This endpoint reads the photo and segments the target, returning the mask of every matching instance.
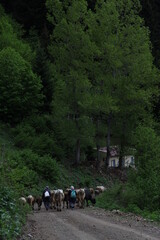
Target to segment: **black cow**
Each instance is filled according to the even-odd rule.
[[[89,206],[88,201],[92,201],[90,202],[94,205],[96,202],[95,196],[95,192],[93,188],[89,188],[91,189],[85,189],[85,198],[87,206],[88,207]]]

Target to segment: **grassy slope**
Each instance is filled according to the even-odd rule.
[[[96,187],[96,185],[106,185],[108,184],[108,180],[105,176],[100,173],[97,173],[96,169],[91,166],[87,167],[83,165],[78,167],[69,166],[69,164],[66,164],[65,166],[58,162],[60,171],[60,176],[57,182],[58,183],[50,182],[46,181],[46,180],[41,178],[41,175],[40,177],[39,192],[40,190],[41,192],[45,185],[49,185],[51,189],[56,188],[63,188],[69,187],[73,184],[76,188],[83,187]],[[7,159],[9,154],[13,152],[18,150],[14,147],[14,139],[9,129],[6,125],[0,124],[0,151],[1,149],[0,155],[1,153],[0,160],[1,166],[5,167],[9,164],[6,163],[10,160]],[[37,188],[35,192],[34,189],[32,193],[36,193],[38,189]]]

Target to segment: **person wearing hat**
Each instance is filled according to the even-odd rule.
[[[75,206],[76,200],[76,192],[74,188],[74,186],[71,186],[69,193],[69,205],[72,210]]]
[[[50,186],[46,186],[44,190],[42,195],[42,199],[44,203],[44,205],[47,211],[48,211],[48,210],[50,206],[50,201],[51,193],[49,187]]]

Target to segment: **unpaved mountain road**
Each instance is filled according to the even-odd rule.
[[[26,240],[30,239],[35,240],[160,240],[160,225],[153,223],[147,221],[131,214],[125,214],[109,212],[102,209],[92,208],[79,209],[77,208],[73,210],[69,209],[63,209],[62,212],[57,212],[56,210],[52,210],[46,211],[43,207],[40,211],[35,211],[31,214],[29,214],[26,226],[24,228],[23,235],[17,240]]]

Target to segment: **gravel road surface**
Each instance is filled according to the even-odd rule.
[[[17,240],[26,240],[30,239],[35,240],[126,240],[160,240],[160,225],[146,220],[138,216],[131,214],[122,213],[118,211],[109,212],[102,209],[94,208],[91,207],[83,209],[75,208],[74,210],[68,209],[63,209],[60,213],[55,210],[51,210],[47,211],[43,208],[39,211],[36,210],[32,213],[28,215],[26,226],[24,228],[22,236]]]

